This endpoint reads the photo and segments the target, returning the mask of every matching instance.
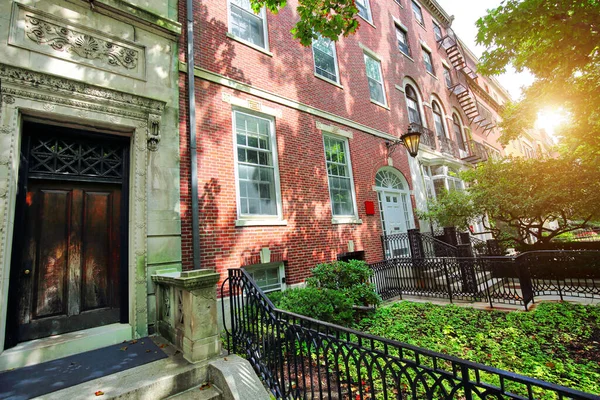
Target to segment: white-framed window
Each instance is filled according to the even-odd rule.
[[[364,57],[366,69],[366,75],[367,75],[370,92],[370,97],[373,101],[382,105],[386,105],[386,100],[385,91],[383,83],[381,64],[379,60],[377,60],[366,53],[364,53]]]
[[[367,21],[372,22],[372,19],[370,7],[369,0],[355,0],[355,4],[358,10],[358,15],[365,19]]]
[[[443,114],[439,105],[436,101],[432,101],[432,108],[434,119],[434,124],[437,136],[441,138],[445,138],[447,136],[444,122],[444,118]]]
[[[414,1],[412,1],[412,10],[416,20],[422,25],[424,25],[424,21],[421,8],[419,4],[418,4]]]
[[[347,138],[324,133],[323,136],[325,156],[332,213],[333,217],[357,217],[355,195],[353,178],[349,152],[349,147]]]
[[[423,61],[427,71],[431,73],[432,74],[434,74],[434,70],[432,62],[431,54],[427,49],[423,48],[422,49]]]
[[[229,14],[229,32],[236,37],[268,51],[268,38],[266,17],[266,13],[264,8],[257,14],[254,13],[250,4],[250,0],[228,0]]]
[[[450,88],[453,86],[451,75],[449,68],[448,68],[444,66],[443,69],[443,73],[445,82],[447,87]]]
[[[456,140],[460,151],[465,152],[460,156],[466,156],[467,150],[467,140],[464,132],[462,128],[462,122],[457,114],[453,113],[452,117],[453,121],[453,129]]]
[[[442,34],[441,27],[435,22],[433,22],[433,29],[434,35],[436,42],[440,41],[442,38]]]
[[[265,293],[280,290],[285,290],[285,267],[283,262],[273,262],[271,263],[260,264],[245,266],[244,268],[256,283],[259,288]]]
[[[395,30],[396,28],[396,35],[398,47],[401,52],[410,57],[410,48],[407,33],[403,28],[397,25],[396,24]]]
[[[276,143],[273,119],[249,112],[235,109],[233,113],[233,125],[235,145],[235,157],[237,192],[238,208],[238,218],[242,220],[246,219],[257,220],[276,220],[281,219],[282,213]]]
[[[337,63],[337,59],[335,43],[329,39],[319,35],[318,39],[313,40],[312,46],[315,71],[315,74],[326,79],[339,84],[339,72]]]
[[[436,198],[446,191],[449,192],[456,190],[464,190],[464,182],[458,177],[458,172],[444,165],[432,165],[430,166],[423,166],[423,174],[428,198]]]
[[[419,99],[413,87],[407,84],[405,87],[405,96],[406,100],[409,119],[409,123],[415,123],[423,126],[420,110],[419,103]]]

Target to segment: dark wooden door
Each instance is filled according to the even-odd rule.
[[[119,290],[121,246],[121,186],[113,184],[35,180],[31,179],[28,184],[24,207],[23,245],[18,277],[18,342],[119,322],[120,318],[119,309],[120,305]]]

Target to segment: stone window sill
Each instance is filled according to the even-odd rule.
[[[351,224],[361,224],[363,223],[362,219],[361,219],[357,217],[336,217],[332,218],[332,225]]]
[[[273,53],[263,48],[245,40],[236,36],[229,32],[227,32],[226,35],[229,38],[247,46],[260,52],[268,56],[273,57]]]
[[[287,220],[271,219],[238,219],[234,222],[236,227],[255,226],[287,226]]]

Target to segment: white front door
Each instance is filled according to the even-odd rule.
[[[390,236],[405,233],[409,227],[408,212],[407,195],[403,193],[385,192],[380,192],[381,202],[383,211],[382,216],[382,222],[385,229],[385,233],[388,237],[386,241],[385,251],[388,258],[393,257],[409,257],[409,243],[407,235]]]
[[[396,193],[384,192],[382,194],[383,198],[382,204],[383,202],[384,223],[387,235],[403,233],[407,231],[404,220],[400,194]]]

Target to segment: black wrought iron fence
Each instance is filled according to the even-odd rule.
[[[226,329],[227,339],[226,345],[230,352],[245,356],[275,396],[280,399],[356,399],[360,400],[399,399],[470,399],[599,399],[599,397],[509,372],[368,334],[277,309],[266,297],[243,269],[229,270],[229,276],[221,288],[223,297],[229,297],[231,326]]]
[[[596,298],[600,298],[600,251],[535,251],[524,253],[516,257],[458,257],[454,258],[438,257],[408,259],[404,258],[389,259],[378,263],[371,264],[374,274],[372,279],[380,295],[384,300],[407,295],[443,298],[450,300],[482,301],[489,302],[490,306],[497,304],[507,304],[520,305],[527,309],[528,305],[534,301],[534,297],[547,296]]]
[[[422,233],[412,230],[407,233],[391,234],[389,235],[385,234],[381,236],[382,244],[386,259],[397,258],[406,258],[415,257],[419,258],[426,257],[456,257],[458,254],[456,247],[448,244],[427,233]]]

